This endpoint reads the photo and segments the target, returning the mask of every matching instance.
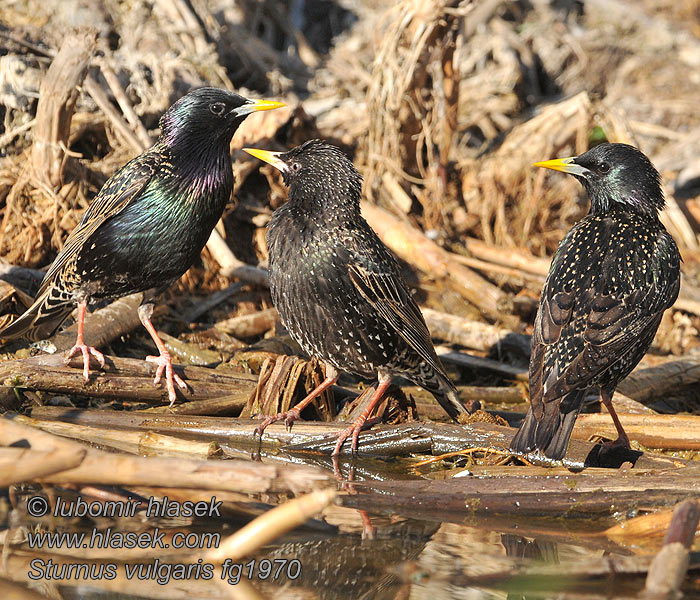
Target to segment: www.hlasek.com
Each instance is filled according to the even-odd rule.
[[[178,549],[197,550],[218,548],[221,538],[220,533],[206,532],[170,532],[156,528],[146,532],[116,531],[111,528],[100,530],[94,528],[89,532],[29,532],[27,541],[30,548],[38,549],[76,548],[143,549]],[[173,563],[156,560],[142,563],[71,563],[36,558],[31,561],[28,577],[33,580],[84,580],[115,579],[121,566],[127,579],[154,580],[163,585],[171,581],[195,579],[213,580],[218,565],[204,562],[200,557],[196,563]],[[27,512],[34,517],[52,516],[57,517],[132,517],[141,509],[146,518],[169,517],[218,517],[222,502],[213,497],[210,501],[190,502],[179,502],[164,498],[158,499],[150,497],[147,504],[140,500],[130,499],[123,501],[88,502],[79,497],[68,502],[58,497],[52,511],[47,499],[42,496],[32,496],[27,503]],[[220,566],[220,578],[235,586],[243,578],[275,581],[284,578],[293,580],[300,577],[302,566],[298,559],[251,560],[245,563],[235,563],[227,558]]]

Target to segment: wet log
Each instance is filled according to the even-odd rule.
[[[289,464],[278,466],[240,460],[214,461],[177,458],[146,458],[108,453],[88,447],[84,457],[78,466],[34,479],[38,481],[60,484],[79,484],[172,486],[176,487],[214,490],[218,489],[246,493],[301,493],[317,489],[334,486],[334,478],[320,469]],[[0,445],[9,446],[21,443],[35,450],[49,452],[61,449],[85,449],[80,444],[13,421],[11,414],[0,419]]]
[[[43,406],[32,408],[32,417],[43,420],[54,420],[83,425],[142,431],[150,431],[202,441],[214,441],[235,447],[282,448],[288,452],[303,454],[313,453],[330,455],[336,443],[335,435],[347,426],[343,423],[297,421],[289,431],[283,423],[274,423],[266,429],[261,439],[253,432],[260,421],[253,419],[230,419],[215,417],[194,417],[171,414],[155,414],[149,411],[114,411]],[[364,432],[359,436],[358,455],[371,456],[397,456],[412,453],[430,453],[438,455],[470,448],[507,448],[515,432],[514,428],[479,422],[466,425],[412,422],[399,425],[381,425]],[[528,455],[528,461],[547,466],[562,464],[572,469],[604,465],[617,467],[628,460],[639,468],[673,468],[686,463],[680,460],[648,453],[632,452],[607,457],[598,455],[599,445],[573,439],[564,462],[554,463],[536,455]],[[344,444],[343,454],[350,453],[349,444]]]
[[[89,383],[84,381],[82,373],[82,357],[74,357],[67,366],[62,354],[36,356],[25,359],[0,363],[0,380],[4,386],[33,389],[57,393],[72,393],[89,396],[147,402],[167,402],[167,391],[164,385],[154,386],[153,381],[156,367],[150,362],[106,356],[106,365],[104,371],[94,366]],[[246,402],[255,387],[257,378],[253,375],[228,373],[201,367],[175,365],[174,369],[188,383],[189,389],[185,394],[178,389],[178,397],[195,400],[234,395]]]
[[[507,514],[512,517],[556,515],[571,518],[575,517],[610,516],[619,511],[626,511],[642,502],[647,506],[668,506],[689,497],[700,498],[700,466],[688,466],[670,471],[629,469],[625,472],[594,470],[562,476],[540,475],[531,476],[511,475],[507,469],[502,475],[490,478],[480,478],[467,475],[451,480],[428,481],[424,480],[410,481],[354,482],[355,493],[341,498],[341,505],[361,509],[380,511],[390,507],[392,512],[416,518],[441,515],[447,512],[466,514]]]

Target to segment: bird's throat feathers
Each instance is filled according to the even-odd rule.
[[[590,214],[601,214],[616,210],[624,212],[631,212],[657,218],[659,211],[663,210],[665,203],[664,197],[660,187],[656,190],[646,190],[642,187],[622,189],[612,188],[601,189],[589,185],[587,181],[581,180],[589,195],[591,204]]]
[[[308,177],[300,185],[292,185],[289,192],[289,204],[299,210],[310,215],[316,215],[322,213],[326,220],[344,220],[356,218],[360,213],[361,181],[359,174],[355,177],[339,176],[327,172],[325,177]]]
[[[177,144],[169,148],[172,165],[172,172],[182,192],[193,198],[199,198],[223,192],[230,196],[233,186],[233,174],[228,142],[224,144],[220,143],[216,140],[211,140],[207,143],[198,143],[194,140],[189,143]]]

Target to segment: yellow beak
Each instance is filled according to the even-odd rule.
[[[286,106],[284,103],[276,101],[268,100],[264,100],[253,100],[251,107],[253,111],[262,111],[271,110],[282,107]]]
[[[242,117],[254,112],[270,110],[286,106],[284,103],[268,100],[249,100],[248,102],[238,108],[234,109],[233,114],[237,117]]]
[[[574,161],[577,157],[569,157],[565,158],[561,158],[538,162],[534,163],[533,166],[546,168],[563,172],[574,175],[584,176],[590,172],[587,168],[577,164]]]
[[[244,151],[253,156],[273,166],[282,172],[286,172],[288,168],[285,162],[278,157],[284,153],[280,152],[276,152],[258,149],[248,148],[243,148]]]

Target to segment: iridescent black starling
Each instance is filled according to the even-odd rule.
[[[629,440],[611,404],[611,399],[617,384],[633,370],[649,348],[664,312],[677,298],[680,282],[680,258],[677,246],[660,221],[658,213],[665,204],[658,173],[646,156],[633,147],[623,144],[602,144],[577,157],[539,162],[534,165],[571,173],[582,183],[590,198],[590,213],[574,226],[560,244],[552,262],[542,294],[533,332],[529,377],[531,408],[511,443],[511,449],[522,453],[537,449],[553,460],[561,459],[565,454],[574,424],[588,389],[599,388],[601,400],[610,413],[619,435],[614,443],[629,447]]]
[[[347,371],[366,378],[378,376],[379,384],[368,407],[354,424],[340,434],[334,453],[338,454],[345,439],[352,435],[355,450],[358,435],[395,375],[403,376],[431,392],[452,418],[467,412],[437,357],[422,315],[401,277],[397,261],[360,214],[361,177],[351,162],[338,148],[319,140],[311,140],[285,153],[248,149],[244,150],[280,169],[289,188],[289,201],[272,215],[267,235],[271,294],[283,322],[291,335],[306,352],[321,359],[333,368],[324,382],[291,410],[265,419],[257,430],[260,434],[272,422],[283,419],[289,424],[300,416],[300,412],[311,400],[337,380],[337,371]]]
[[[249,113],[284,106],[277,102],[247,99],[235,93],[215,88],[200,88],[189,93],[172,105],[160,119],[161,135],[154,145],[119,169],[104,185],[48,270],[34,303],[21,317],[0,332],[0,338],[24,337],[34,340],[51,336],[71,313],[74,306],[78,305],[78,333],[75,346],[68,352],[68,358],[80,353],[83,357],[85,380],[89,379],[90,354],[104,367],[104,355],[83,342],[83,321],[89,301],[119,297],[143,290],[144,298],[138,312],[140,320],[155,342],[161,355],[145,359],[158,365],[154,382],[158,384],[164,372],[171,406],[176,398],[174,382],[186,389],[186,384],[173,372],[171,358],[151,323],[155,297],[183,274],[196,260],[231,196],[234,183],[229,148],[233,134]]]

